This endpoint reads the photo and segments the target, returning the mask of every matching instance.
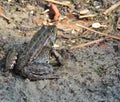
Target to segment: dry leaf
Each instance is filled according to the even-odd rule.
[[[58,20],[58,19],[60,15],[59,11],[56,5],[51,3],[50,2],[50,7],[49,14],[51,18],[52,16],[54,20]]]
[[[43,20],[39,18],[35,17],[33,21],[35,21],[33,22],[39,26],[43,23]]]
[[[70,13],[66,15],[69,19],[75,19],[76,17],[76,15],[71,13]]]

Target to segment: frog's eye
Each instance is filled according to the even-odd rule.
[[[55,33],[56,31],[56,26],[52,25],[50,28],[50,32]]]
[[[51,29],[51,32],[54,33],[55,33],[55,29]]]
[[[52,34],[54,31],[52,28],[51,30]]]

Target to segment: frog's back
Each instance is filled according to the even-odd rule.
[[[50,25],[52,26],[42,26],[42,28],[33,36],[31,40],[28,44],[23,52],[20,56],[18,60],[18,66],[20,67],[24,67],[24,65],[25,65],[31,61],[36,55],[36,54],[39,55],[36,53],[40,53],[44,48],[44,47],[48,46],[47,47],[52,45],[56,39],[56,31],[57,29],[55,25]]]

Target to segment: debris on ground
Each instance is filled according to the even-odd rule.
[[[48,102],[57,102],[58,100],[61,102],[78,102],[78,100],[81,102],[120,102],[120,64],[120,0],[4,0],[0,0],[0,63],[0,98],[1,102]],[[22,53],[22,51],[29,42],[34,35],[44,24],[45,26],[52,25],[56,25],[57,29],[57,38],[55,43],[52,47],[57,51],[57,56],[61,56],[59,60],[65,64],[57,66],[53,66],[56,72],[54,73],[59,73],[60,79],[46,80],[32,81],[23,78],[15,72],[13,67],[9,63],[7,67],[11,67],[9,73],[6,72],[6,65],[5,63],[9,49],[15,48]],[[13,56],[12,60],[17,60],[17,58]],[[15,63],[17,62],[10,60],[12,61],[7,62]]]

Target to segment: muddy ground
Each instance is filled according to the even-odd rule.
[[[33,35],[37,30],[27,31],[26,29],[33,28],[38,27],[35,22],[34,24],[34,18],[37,17],[43,18],[44,16],[39,14],[40,10],[44,10],[43,9],[39,3],[39,5],[35,2],[32,1],[27,3],[37,7],[38,8],[40,8],[35,12],[35,16],[30,10],[26,9],[27,4],[23,4],[15,2],[9,2],[6,0],[0,0],[0,5],[4,8],[5,14],[6,16],[10,18],[10,22],[8,23],[5,19],[1,18],[0,19],[0,60],[1,58],[0,65],[0,102],[120,102],[120,51],[119,47],[120,43],[118,40],[114,39],[110,39],[104,42],[102,47],[100,47],[100,44],[95,44],[91,46],[79,49],[68,51],[69,56],[66,60],[64,65],[59,68],[59,69],[55,72],[60,74],[60,78],[59,79],[51,80],[47,80],[31,81],[27,79],[23,79],[22,77],[11,72],[7,75],[5,73],[5,59],[9,48],[18,44],[22,44],[29,41]],[[62,40],[65,47],[64,41],[66,41],[66,39],[61,39],[63,38],[59,37],[57,39],[57,43],[62,49],[61,45],[62,46],[61,42]],[[110,33],[120,35],[119,29],[118,31],[113,31]],[[111,0],[111,4],[115,2]],[[25,29],[18,29],[21,27]],[[99,37],[95,35],[95,36],[92,37]]]

